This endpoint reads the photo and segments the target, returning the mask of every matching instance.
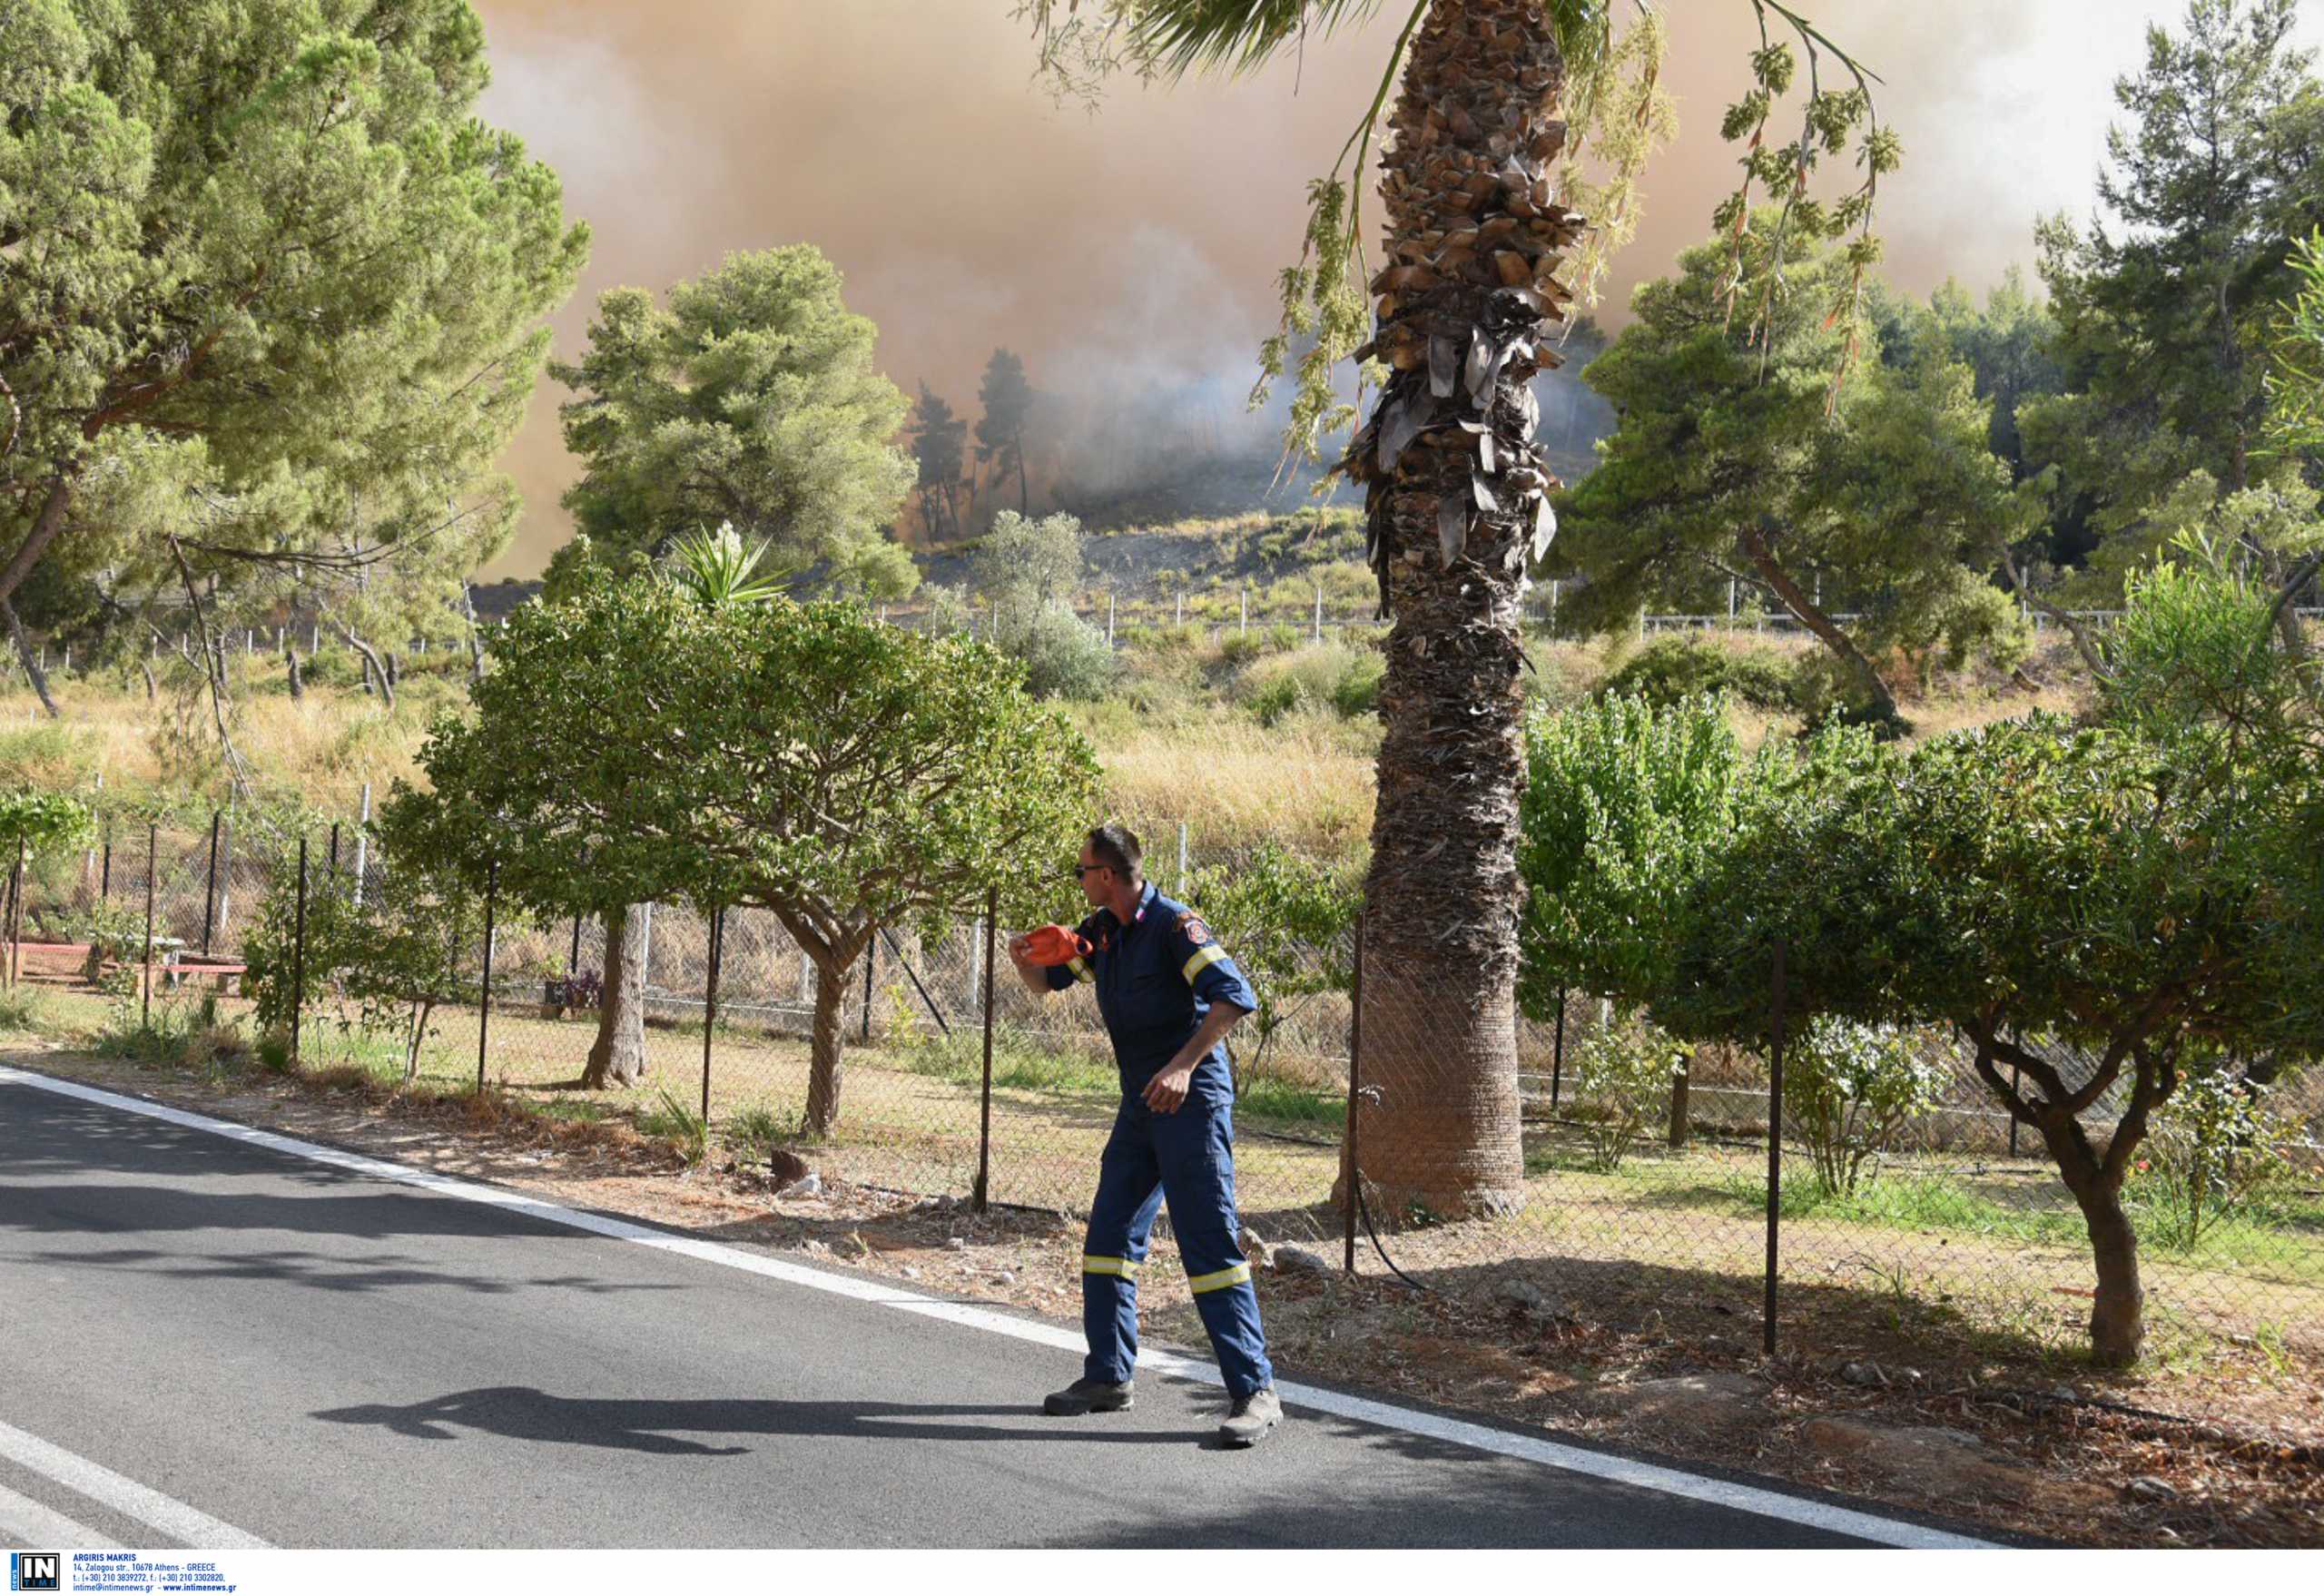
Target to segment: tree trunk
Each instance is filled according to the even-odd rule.
[[[1775,557],[1761,529],[1748,526],[1738,536],[1743,552],[1786,607],[1860,680],[1880,718],[1901,722],[1893,694],[1872,662],[1799,586]]]
[[[2097,1280],[2090,1323],[2093,1360],[2104,1367],[2129,1367],[2140,1361],[2143,1340],[2143,1298],[2135,1232],[2122,1206],[2118,1190],[2102,1181],[2074,1191],[2093,1244]]]
[[[4,568],[0,566],[0,600],[10,600],[64,527],[75,488],[76,477],[61,470],[51,478],[49,490],[25,538]]]
[[[1362,1172],[1394,1216],[1420,1207],[1439,1217],[1512,1212],[1525,1201],[1514,1029],[1519,895],[1515,852],[1524,755],[1520,733],[1520,605],[1528,562],[1546,546],[1548,470],[1532,440],[1538,415],[1529,385],[1536,370],[1558,362],[1542,344],[1566,295],[1551,279],[1558,257],[1580,233],[1580,220],[1548,199],[1565,128],[1558,114],[1565,69],[1549,20],[1536,0],[1441,0],[1428,11],[1411,50],[1384,163],[1389,245],[1374,350],[1393,370],[1344,467],[1365,484],[1370,557],[1394,626],[1386,644],[1373,858],[1365,886],[1364,1080],[1381,1093],[1361,1126]],[[1423,234],[1474,229],[1476,244],[1432,254]]]
[[[394,685],[377,651],[345,626],[334,623],[334,629],[360,656],[364,665],[366,690],[370,690],[372,682],[376,679],[387,707],[391,710],[396,706]]]
[[[0,616],[4,618],[25,673],[46,712],[54,718],[61,718],[61,713],[54,702],[37,656],[25,635],[11,599],[0,598]]]
[[[478,621],[473,600],[472,586],[464,580],[462,589],[463,603],[468,625],[468,642],[471,663],[470,680],[479,684],[484,678],[484,653],[480,640]]]
[[[1024,444],[1020,436],[1016,449],[1018,472],[1020,488],[1020,516],[1029,516],[1029,501]]]
[[[300,667],[295,647],[286,646],[285,653],[287,665],[289,694],[292,701],[297,702],[303,699],[303,684]]]
[[[842,1025],[847,965],[833,971],[818,962],[815,966],[815,993],[811,1047],[811,1072],[803,1130],[811,1137],[828,1137],[837,1128],[841,1116]]]
[[[389,689],[388,697],[389,704],[392,708],[395,692],[399,685],[399,664],[398,655],[390,650],[383,655],[383,675]]]
[[[646,937],[650,921],[640,905],[615,909],[606,917],[607,969],[604,980],[599,1029],[587,1058],[581,1085],[600,1089],[612,1083],[629,1087],[644,1079],[647,1068],[644,1032]]]
[[[2072,1115],[2045,1106],[2036,1108],[2036,1124],[2066,1186],[2081,1209],[2091,1239],[2097,1279],[2090,1322],[2093,1361],[2103,1367],[2128,1367],[2138,1363],[2143,1342],[2143,1299],[2135,1233],[2120,1202],[2120,1176],[2110,1176]]]

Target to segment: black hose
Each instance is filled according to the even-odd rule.
[[[1423,1285],[1404,1273],[1388,1255],[1378,1236],[1363,1193],[1364,1183],[1360,1171],[1351,1171],[1351,1178],[1354,1181],[1356,1200],[1365,1228],[1381,1260],[1397,1277],[1413,1289],[1428,1294],[1433,1294],[1433,1288]]]

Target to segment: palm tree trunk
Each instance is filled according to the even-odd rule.
[[[1519,889],[1514,853],[1524,766],[1520,728],[1521,610],[1529,562],[1547,546],[1551,478],[1532,441],[1539,416],[1530,380],[1557,358],[1541,344],[1567,295],[1551,275],[1581,222],[1551,199],[1549,175],[1562,146],[1563,64],[1551,23],[1537,0],[1437,0],[1416,34],[1395,109],[1383,192],[1390,227],[1374,350],[1393,371],[1345,465],[1366,486],[1371,559],[1394,626],[1387,641],[1373,862],[1366,880],[1364,1077],[1381,1094],[1361,1127],[1363,1174],[1394,1216],[1420,1207],[1439,1217],[1512,1212],[1525,1201],[1514,1025]]]

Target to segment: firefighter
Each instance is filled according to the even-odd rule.
[[[1124,1096],[1100,1163],[1083,1259],[1084,1320],[1088,1349],[1083,1377],[1045,1399],[1045,1412],[1064,1416],[1130,1408],[1137,1339],[1137,1280],[1158,1206],[1167,1199],[1174,1235],[1231,1402],[1218,1438],[1230,1447],[1253,1445],[1282,1420],[1250,1269],[1240,1246],[1232,1157],[1233,1087],[1222,1039],[1257,1002],[1247,980],[1196,914],[1143,880],[1137,836],[1117,823],[1088,832],[1074,870],[1092,913],[1068,936],[1055,928],[1011,938],[1008,947],[1020,980],[1037,996],[1086,983],[1092,988],[1114,1048]]]

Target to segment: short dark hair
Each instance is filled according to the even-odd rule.
[[[1098,863],[1111,870],[1125,882],[1137,879],[1142,855],[1141,846],[1136,834],[1118,823],[1108,823],[1089,829],[1086,840],[1091,853]]]

